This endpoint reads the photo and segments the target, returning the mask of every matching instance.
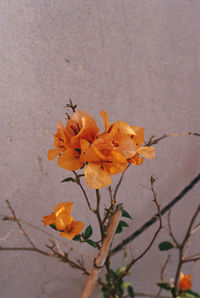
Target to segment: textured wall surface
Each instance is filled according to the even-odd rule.
[[[68,172],[58,167],[55,161],[47,161],[47,150],[53,147],[53,135],[56,131],[56,121],[65,121],[64,108],[69,96],[77,103],[79,108],[91,114],[103,129],[99,113],[101,109],[107,110],[110,121],[122,120],[134,125],[146,127],[146,140],[152,135],[160,136],[164,133],[199,131],[200,101],[200,0],[113,0],[107,1],[93,0],[89,1],[65,0],[0,0],[0,94],[1,164],[0,171],[1,191],[0,214],[9,214],[5,201],[9,199],[18,216],[42,229],[41,217],[50,212],[57,203],[66,200],[76,202],[72,215],[88,224],[95,224],[94,216],[88,213],[86,203],[79,189],[73,184],[60,184],[61,180],[68,176]],[[132,232],[155,213],[155,207],[152,202],[152,195],[148,188],[151,174],[157,175],[156,189],[161,206],[165,205],[183,189],[199,172],[199,138],[191,136],[166,139],[155,146],[157,159],[151,161],[146,160],[142,166],[130,168],[118,197],[134,218],[126,235]],[[67,265],[33,252],[0,252],[0,269],[1,273],[0,286],[2,298],[49,298],[80,297],[87,278]],[[161,239],[169,239],[167,231],[163,229],[152,250],[134,267],[128,279],[132,281],[136,292],[157,293],[155,283],[159,281],[160,269],[168,254],[158,252],[157,246]],[[182,239],[189,220],[199,202],[199,184],[172,210],[172,222],[178,239]],[[1,222],[0,235],[1,246],[28,246],[25,238],[20,234],[16,225],[8,222]],[[149,242],[156,228],[156,224],[150,229],[137,238],[133,244],[133,251],[135,255],[139,254]],[[95,249],[66,240],[64,245],[67,250],[71,245],[84,256],[87,264],[91,266],[91,256],[95,254]],[[185,265],[184,272],[193,274],[193,290],[200,291],[199,283],[200,267],[198,263]],[[28,226],[27,230],[38,246],[45,249],[44,244],[48,242],[48,236]],[[177,260],[174,252],[165,276],[166,281],[173,277]],[[191,243],[191,252],[198,252],[200,244],[197,236]],[[123,265],[123,252],[119,257],[114,259],[113,268]],[[105,189],[102,194],[105,204],[108,196]],[[95,194],[90,190],[91,202]],[[47,232],[55,234],[51,229],[46,228]],[[123,238],[119,235],[114,243]],[[100,297],[98,291],[94,297]]]

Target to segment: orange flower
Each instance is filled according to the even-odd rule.
[[[99,130],[94,119],[86,113],[82,111],[76,111],[68,121],[66,127],[59,121],[56,126],[57,128],[57,133],[54,137],[54,145],[57,149],[50,149],[48,152],[48,159],[51,160],[60,155],[58,159],[58,165],[63,168],[69,170],[73,171],[79,169],[84,165],[80,161],[80,139],[84,139],[92,143],[94,141]]]
[[[144,157],[148,159],[152,159],[155,158],[155,153],[154,148],[150,147],[141,147],[144,141],[144,128],[135,126],[129,126],[126,122],[120,121],[115,122],[113,125],[110,125],[107,119],[107,113],[103,111],[101,111],[101,115],[103,118],[105,126],[105,132],[102,134],[104,135],[107,133],[108,136],[112,137],[112,143],[113,149],[115,149],[124,155],[127,159],[129,163],[134,163],[132,164],[138,165],[142,163],[144,158],[139,157],[139,154]]]
[[[73,206],[73,202],[61,202],[55,207],[54,212],[49,215],[45,216],[44,216],[42,221],[45,226],[48,225],[55,224],[57,230],[61,231],[59,235],[65,237],[71,240],[77,235],[80,233],[84,225],[85,224],[79,221],[74,221],[74,219],[70,214]]]
[[[184,276],[184,275],[181,271],[180,276],[180,278],[178,286],[180,290],[181,289],[183,291],[189,290],[192,286],[191,278],[191,274],[190,276],[189,274]]]
[[[92,188],[97,189],[102,188],[112,183],[112,180],[110,176],[121,172],[125,170],[127,166],[127,161],[124,155],[118,151],[113,149],[113,147],[110,143],[110,138],[107,136],[101,136],[91,145],[85,140],[81,140],[81,156],[80,160],[85,163],[86,162],[88,163],[85,170],[85,177],[87,185]]]
[[[57,148],[49,150],[48,157],[51,160],[60,155],[58,159],[58,165],[63,168],[69,170],[74,171],[86,164],[85,175],[86,182],[89,187],[96,189],[102,188],[112,183],[112,180],[110,176],[124,171],[126,169],[128,162],[139,166],[143,161],[144,157],[152,160],[155,156],[154,148],[150,147],[140,147],[144,141],[144,128],[133,126],[129,126],[126,122],[120,121],[115,122],[111,125],[108,120],[107,113],[103,109],[100,113],[104,121],[105,129],[103,133],[98,134],[99,130],[94,119],[84,112],[80,111],[75,112],[67,123],[65,128],[61,122],[57,122],[57,133],[54,137],[54,146]]]

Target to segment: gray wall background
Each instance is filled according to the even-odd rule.
[[[4,200],[9,199],[18,216],[40,227],[42,216],[49,213],[59,201],[74,201],[73,216],[87,224],[96,225],[93,215],[89,215],[83,196],[74,184],[59,184],[70,173],[60,168],[53,162],[47,161],[47,150],[52,148],[56,122],[65,120],[64,107],[69,96],[77,103],[79,108],[91,114],[102,128],[99,112],[102,108],[107,111],[111,122],[121,120],[146,128],[146,140],[153,134],[160,137],[163,133],[191,131],[199,131],[200,103],[199,99],[200,87],[200,0],[112,0],[108,1],[28,0],[0,0],[0,62],[1,76],[0,80],[1,144],[1,214],[9,214]],[[138,228],[141,224],[155,213],[151,192],[143,186],[149,186],[149,178],[153,174],[159,177],[156,186],[159,201],[162,207],[179,193],[199,172],[199,138],[190,136],[167,139],[155,146],[157,158],[153,161],[147,161],[140,167],[131,167],[125,179],[118,198],[134,217],[126,235]],[[0,257],[1,278],[0,284],[1,298],[49,298],[80,297],[87,278],[64,264],[37,254],[25,252],[1,252]],[[169,239],[167,232],[164,228],[152,250],[139,262],[134,266],[130,278],[137,292],[155,293],[161,267],[168,254],[158,252],[157,245],[162,240]],[[199,202],[199,184],[172,211],[172,222],[178,239],[182,239],[189,220]],[[0,245],[9,246],[27,246],[26,241],[15,225],[8,222],[1,223],[0,236],[1,240]],[[142,234],[132,245],[135,255],[142,251],[149,242],[156,228],[154,225],[148,232]],[[72,246],[84,255],[87,264],[91,266],[91,256],[95,254],[95,249],[65,240],[65,248]],[[182,271],[193,274],[193,289],[200,292],[199,281],[200,268],[198,263],[185,266]],[[27,230],[37,245],[44,248],[49,236],[27,227]],[[165,275],[167,281],[173,276],[177,261],[175,251]],[[191,253],[199,252],[199,234],[191,242]],[[123,265],[124,256],[122,252],[113,262],[113,268]],[[104,189],[102,196],[105,203],[108,199],[108,194]],[[51,229],[46,228],[47,233],[56,234]],[[89,189],[92,202],[95,194]],[[119,242],[122,237],[117,235],[115,243]],[[6,240],[2,239],[10,232]],[[97,290],[96,297],[101,297]]]

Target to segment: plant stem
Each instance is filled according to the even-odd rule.
[[[122,210],[122,204],[117,205],[117,206],[108,229],[107,235],[105,237],[103,241],[102,246],[97,257],[95,258],[93,268],[90,275],[83,292],[82,298],[90,298],[94,289],[96,283],[98,279],[98,275],[101,270],[104,266],[107,256],[109,252],[112,241],[121,216]]]

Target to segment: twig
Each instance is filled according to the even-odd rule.
[[[10,203],[9,200],[6,200],[6,202],[8,206],[8,207],[11,211],[13,216],[14,217],[17,224],[20,230],[20,233],[24,235],[27,240],[33,248],[36,248],[34,244],[28,235],[24,230],[19,220],[17,219],[14,209],[12,208]]]
[[[38,230],[43,233],[47,236],[53,237],[53,239],[57,240],[64,245],[67,246],[68,249],[75,251],[84,257],[86,257],[90,259],[93,259],[93,257],[88,254],[83,253],[77,248],[66,243],[66,241],[64,241],[61,239],[55,236],[54,236],[46,230],[36,226],[20,218],[17,218],[18,222],[20,222],[29,226],[34,229]],[[14,216],[2,215],[0,213],[0,218],[1,216],[3,221],[4,220],[12,221],[16,222],[16,218]]]
[[[179,248],[179,244],[174,235],[172,229],[170,220],[171,210],[171,208],[168,213],[168,217],[166,218],[168,218],[168,222],[169,234],[171,237],[177,248],[178,246]]]
[[[104,237],[104,233],[103,226],[100,214],[100,194],[99,189],[96,189],[96,194],[97,202],[96,209],[94,211],[95,215],[96,214],[99,225],[101,236],[101,241],[103,241]]]
[[[115,198],[113,199],[116,199],[117,193],[119,188],[121,184],[125,174],[130,165],[129,163],[126,168],[121,175],[121,176],[116,186],[113,197]]]
[[[117,280],[117,282],[118,282],[124,278],[128,273],[132,266],[146,254],[150,249],[154,242],[157,237],[157,236],[162,228],[162,219],[160,209],[160,207],[157,201],[155,189],[154,191],[154,184],[155,180],[152,176],[151,178],[151,188],[153,195],[154,198],[153,201],[155,204],[157,208],[158,212],[159,226],[153,237],[151,241],[145,250],[137,257],[131,260],[131,262],[127,265],[125,270],[124,271],[119,277]]]
[[[81,183],[80,179],[78,175],[75,171],[73,171],[74,175],[75,175],[77,184],[78,184],[81,189],[83,193],[85,198],[88,205],[88,207],[94,214],[95,209],[94,211],[94,208],[91,207],[88,197],[85,190],[84,189]]]
[[[39,249],[35,247],[4,247],[0,246],[0,251],[32,251],[42,254],[46,256],[54,256],[54,255],[47,252]]]
[[[72,100],[73,99],[69,98],[69,104],[66,104],[65,108],[67,108],[68,110],[68,108],[72,110],[73,114],[75,112],[77,105],[73,105]],[[70,119],[70,116],[67,111],[65,114],[66,115],[68,120]]]
[[[193,228],[195,229],[192,229],[191,234],[192,236],[200,227],[200,223],[198,224]]]
[[[91,297],[93,290],[98,279],[98,275],[101,270],[104,266],[107,256],[109,252],[110,246],[112,242],[115,232],[119,222],[122,211],[122,204],[118,204],[120,205],[117,205],[116,210],[112,218],[110,225],[108,229],[107,234],[103,241],[102,246],[97,257],[94,261],[94,265],[89,278],[86,284],[85,288],[83,292],[82,298],[87,298]]]
[[[137,230],[132,234],[126,238],[112,250],[112,253],[115,253],[120,250],[126,245],[137,237],[145,231],[158,220],[158,213],[157,213],[149,220],[144,224]],[[177,196],[168,204],[161,210],[161,215],[163,215],[178,202],[196,185],[200,180],[200,172],[184,189],[180,192],[178,196]]]
[[[158,138],[154,139],[155,137],[156,136],[151,136],[148,142],[145,143],[145,146],[151,146],[158,143],[160,141],[166,138],[178,136],[190,136],[188,135],[196,136],[200,137],[200,134],[195,132],[184,132],[182,133],[166,134],[165,134],[162,136]]]
[[[164,280],[164,272],[170,259],[170,255],[168,255],[166,260],[163,265],[161,269],[160,276],[160,282],[162,283]],[[156,294],[156,298],[159,298],[160,296],[161,290],[162,292],[162,288],[161,287],[158,291],[157,296]]]
[[[199,205],[196,210],[193,216],[192,217],[187,230],[184,238],[182,242],[179,246],[179,259],[177,268],[176,272],[174,285],[175,287],[175,293],[178,294],[178,282],[181,268],[184,261],[183,257],[184,249],[185,246],[188,240],[191,235],[192,225],[193,227],[194,222],[200,211],[200,205]],[[195,259],[191,260],[194,261],[194,260]],[[198,259],[197,257],[196,260]]]

